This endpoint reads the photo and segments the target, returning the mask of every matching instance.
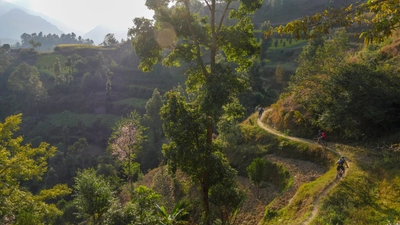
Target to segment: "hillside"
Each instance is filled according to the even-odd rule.
[[[272,111],[268,110],[261,120],[257,120],[255,113],[242,124],[242,133],[247,141],[243,144],[226,150],[227,156],[239,172],[236,179],[240,188],[246,195],[246,199],[240,207],[239,212],[232,220],[230,224],[266,224],[300,224],[304,225],[321,224],[340,224],[375,224],[381,221],[389,221],[398,222],[400,218],[400,209],[396,199],[397,194],[393,192],[398,189],[398,168],[393,167],[400,159],[400,151],[396,152],[388,148],[377,151],[360,145],[329,142],[329,148],[323,148],[307,139],[289,136],[274,129],[266,124],[266,119]],[[177,198],[176,193],[180,193],[181,199],[183,192],[187,194],[186,198],[192,199],[197,197],[198,193],[185,192],[181,187],[194,184],[182,174],[178,173],[179,186],[168,174],[164,166],[149,172],[136,185],[144,185],[155,190],[163,196],[161,202],[167,206],[173,207],[172,201]],[[249,179],[243,170],[256,157],[262,157],[272,163],[273,167],[269,168],[267,180],[259,190]],[[336,174],[335,162],[341,155],[345,155],[349,164],[346,176],[339,180],[335,178]],[[279,181],[287,184],[277,183],[278,178],[282,176],[287,177]],[[288,172],[276,172],[274,167]],[[390,160],[385,162],[381,159]]]
[[[216,2],[211,0],[208,8],[201,4],[184,5],[174,0],[169,8],[155,1],[146,1],[155,11],[156,23],[139,17],[130,31],[131,39],[119,42],[111,36],[101,47],[72,33],[60,35],[26,34],[22,39],[30,43],[30,48],[11,48],[8,44],[0,48],[0,199],[0,224],[93,224],[124,225],[128,224],[257,225],[400,224],[400,140],[400,50],[400,30],[395,30],[381,42],[355,42],[358,29],[331,28],[328,35],[317,35],[308,40],[296,40],[288,34],[266,33],[276,24],[260,19],[260,29],[253,29],[253,11],[267,6],[279,13],[287,9],[293,18],[308,11],[341,5],[343,1],[310,4],[306,1],[251,1],[242,1],[241,7],[224,8],[230,18],[224,21]],[[343,155],[349,165],[343,178],[337,178],[337,161]],[[322,130],[327,134],[327,146],[311,141]],[[38,40],[51,40],[46,45],[47,52],[42,52]],[[256,111],[259,107],[266,109],[260,117]],[[281,15],[275,15],[276,21],[285,22]],[[198,17],[209,14],[212,19]],[[287,5],[298,8],[299,14]]]
[[[69,137],[72,143],[80,137],[85,137],[91,145],[104,148],[107,144],[108,136],[116,120],[134,110],[144,114],[146,102],[152,95],[156,87],[161,93],[165,93],[180,82],[183,78],[172,74],[168,71],[145,74],[137,69],[138,62],[129,41],[118,46],[105,48],[87,45],[68,45],[60,46],[56,52],[48,53],[40,53],[33,51],[22,50],[11,54],[16,56],[8,61],[1,77],[0,82],[2,100],[0,104],[1,111],[0,115],[2,119],[14,112],[22,112],[25,118],[22,129],[27,141],[37,143],[44,141],[55,144],[63,139],[62,129],[67,126],[70,130]],[[6,81],[17,66],[24,62],[35,68],[39,74],[42,86],[47,89],[43,96],[43,100],[33,101],[23,92],[12,90]],[[65,80],[57,85],[54,69],[55,62],[58,61]],[[112,72],[111,84],[113,89],[106,94],[107,70]],[[65,77],[70,73],[71,82],[67,83]],[[76,65],[66,66],[68,60]],[[97,136],[91,133],[97,129]],[[20,102],[15,105],[11,102]]]

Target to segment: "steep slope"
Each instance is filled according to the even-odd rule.
[[[307,225],[311,223],[316,217],[318,213],[320,207],[320,203],[323,198],[328,194],[331,189],[335,187],[335,186],[339,180],[333,179],[320,193],[314,200],[312,203],[312,210],[309,216],[300,224]],[[277,131],[266,124],[262,122],[263,117],[257,121],[258,126],[259,126],[270,133],[282,137],[299,142],[311,144],[316,144],[311,140],[302,138],[292,137],[288,136]],[[298,186],[292,185],[292,187],[285,193],[281,196],[276,199],[275,202],[282,202],[281,206],[282,205],[286,205],[291,203],[290,202],[298,190]],[[338,155],[342,155],[343,153],[333,147],[327,147],[326,150],[333,152]],[[283,165],[288,168],[292,167],[298,163],[292,161],[292,162],[284,164]],[[309,171],[309,167],[305,169],[304,166],[297,169],[300,170]],[[324,173],[316,173],[314,179],[322,175]],[[264,116],[271,112],[271,108],[265,111]],[[291,196],[290,200],[285,199],[284,195]],[[312,176],[307,180],[310,181],[314,180]],[[269,207],[274,209],[274,203]],[[334,146],[334,144],[330,142],[330,146]],[[300,184],[306,183],[307,181],[305,181]],[[318,171],[318,167],[314,170]],[[275,162],[277,160],[272,158]],[[346,174],[350,171],[347,170]],[[347,160],[350,162],[352,160]],[[291,194],[287,192],[292,192]],[[271,160],[271,157],[268,158]]]

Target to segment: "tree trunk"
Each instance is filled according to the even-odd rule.
[[[202,219],[204,224],[206,225],[210,225],[209,205],[209,200],[208,195],[209,191],[208,178],[206,177],[204,177],[203,181],[201,185],[202,191],[202,199],[203,213],[203,217]],[[208,175],[204,175],[206,176]]]

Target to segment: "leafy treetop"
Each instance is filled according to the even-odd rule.
[[[291,33],[298,39],[303,37],[310,38],[314,38],[321,34],[328,34],[332,28],[339,26],[350,27],[357,24],[360,25],[365,25],[365,29],[360,34],[359,38],[364,38],[365,43],[380,42],[386,38],[391,36],[393,31],[400,27],[400,4],[398,0],[369,0],[357,5],[351,5],[338,9],[330,9],[312,16],[308,16],[301,19],[290,22],[284,26],[282,25],[276,28],[278,33]]]

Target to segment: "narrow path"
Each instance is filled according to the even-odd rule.
[[[263,123],[261,119],[258,119],[257,124],[262,128],[270,133],[274,134],[274,135],[287,138],[287,139],[299,142],[301,142],[315,145],[319,145],[315,143],[312,140],[301,138],[296,137],[288,136],[278,131]],[[324,148],[339,155],[341,155],[340,152],[337,151],[331,147]],[[266,111],[266,112],[270,110],[270,109]],[[332,143],[331,144],[332,146]]]
[[[310,222],[314,220],[318,213],[320,205],[320,200],[327,195],[328,192],[337,184],[338,180],[334,179],[333,179],[329,185],[325,187],[316,199],[314,200],[313,205],[313,209],[310,216],[302,223],[302,225],[306,225],[310,224]],[[306,143],[311,144],[318,145],[311,140],[307,139],[288,136],[278,131],[263,123],[262,118],[257,120],[257,124],[262,128],[270,133],[275,135],[277,136],[284,137],[290,140]],[[343,155],[338,151],[336,150],[331,147],[326,147],[328,148],[323,148],[325,149],[335,153],[338,155]],[[267,112],[271,111],[271,109],[267,109],[263,115],[264,116],[265,116]],[[347,174],[349,170],[348,168],[346,174]],[[290,199],[289,202],[287,203],[290,203]]]

